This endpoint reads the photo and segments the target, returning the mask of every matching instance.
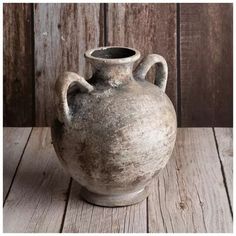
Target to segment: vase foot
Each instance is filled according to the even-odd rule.
[[[146,187],[136,192],[126,194],[118,195],[104,195],[91,192],[86,189],[87,188],[82,187],[81,190],[80,194],[83,199],[90,203],[101,206],[112,207],[124,206],[131,205],[138,203],[145,199],[149,194],[149,188],[147,185]]]

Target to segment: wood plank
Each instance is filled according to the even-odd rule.
[[[10,192],[5,204],[3,211],[3,226],[4,232],[55,232],[59,232],[61,225],[67,197],[66,193],[69,185],[69,177],[63,173],[51,143],[50,128],[34,128],[24,154]]]
[[[230,203],[233,210],[233,129],[231,128],[214,128],[219,154],[223,168],[224,173],[230,200]]]
[[[211,128],[191,128],[187,129],[178,129],[177,142],[172,156],[169,162],[158,178],[155,178],[153,185],[153,190],[148,199],[148,212],[149,232],[164,232],[185,233],[189,232],[194,233],[206,232],[217,233],[232,232],[233,226],[230,210],[222,175],[220,163],[217,152],[213,132]]]
[[[136,205],[126,207],[110,208],[95,206],[84,201],[80,198],[79,194],[80,190],[80,186],[73,180],[72,188],[66,214],[63,230],[63,232],[67,233],[71,232],[76,233],[142,233],[140,232],[147,233],[147,221],[146,204],[146,200]]]
[[[27,143],[32,128],[4,128],[3,131],[3,197],[4,201],[5,201],[7,194],[9,190],[16,170],[22,155],[24,149]]]
[[[107,11],[107,45],[118,45],[137,48],[141,53],[142,57],[148,54],[155,53],[162,55],[167,60],[169,73],[167,87],[167,93],[177,110],[177,79],[176,56],[176,4],[108,4]],[[147,79],[152,82],[154,82],[156,70],[154,66],[148,74]]]
[[[35,30],[35,69],[36,119],[36,126],[45,126],[50,125],[52,117],[53,105],[53,94],[55,81],[59,74],[65,71],[69,71],[78,72],[81,76],[85,76],[87,80],[90,76],[90,68],[84,58],[84,52],[88,49],[103,45],[103,21],[102,17],[103,13],[103,9],[100,4],[60,4],[35,4],[34,24]]]
[[[199,126],[197,127],[209,126],[232,127],[233,123],[233,4],[180,4],[180,69],[181,91],[181,122],[182,126]]]
[[[33,126],[34,113],[33,90],[33,39],[32,4],[27,4],[19,3],[15,4],[9,3],[11,4],[4,3],[3,6],[3,74],[4,104],[3,108],[4,118],[4,126]]]

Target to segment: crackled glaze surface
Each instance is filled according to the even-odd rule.
[[[153,63],[161,63],[159,55],[149,55],[138,67],[133,75],[133,62],[139,58],[136,51],[134,56],[118,59],[97,59],[90,56],[92,52],[86,55],[93,66],[94,76],[87,82],[81,77],[74,73],[66,73],[57,80],[55,100],[57,110],[52,128],[53,145],[62,164],[72,177],[82,185],[86,191],[82,191],[82,196],[87,200],[99,205],[116,206],[132,204],[140,201],[147,196],[148,191],[144,194],[143,190],[150,182],[153,176],[157,174],[166,164],[171,155],[175,143],[176,133],[176,115],[172,103],[164,92],[167,76],[166,65],[161,64],[158,77],[160,87],[145,81],[145,75]],[[75,82],[73,91],[67,94],[67,90],[72,82]]]

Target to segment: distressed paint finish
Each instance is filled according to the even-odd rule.
[[[115,206],[134,204],[144,199],[148,193],[148,185],[153,177],[165,166],[172,152],[176,136],[176,116],[174,108],[168,97],[160,88],[145,80],[141,75],[145,75],[152,64],[157,63],[164,69],[157,75],[160,81],[167,80],[166,61],[158,55],[153,55],[146,58],[137,69],[134,78],[132,72],[134,62],[139,59],[139,51],[126,48],[119,48],[125,51],[129,50],[135,52],[123,58],[119,55],[109,55],[114,49],[114,47],[96,50],[105,52],[103,56],[95,57],[93,50],[86,53],[86,57],[92,65],[94,74],[89,82],[92,89],[87,85],[82,89],[81,77],[77,76],[77,89],[75,84],[74,89],[68,92],[68,102],[65,95],[69,86],[68,81],[72,83],[76,80],[76,74],[72,73],[58,79],[56,86],[56,103],[59,108],[55,114],[55,121],[52,127],[52,136],[54,147],[63,166],[81,185],[85,187],[81,193],[85,199],[98,205]],[[63,105],[60,107],[60,100]]]

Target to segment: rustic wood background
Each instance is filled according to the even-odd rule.
[[[8,4],[3,6],[4,35],[3,39],[4,49],[4,126],[46,126],[50,125],[52,105],[53,86],[58,75],[64,70],[75,71],[89,79],[90,69],[83,56],[85,50],[95,47],[109,45],[119,45],[133,47],[141,51],[143,56],[149,53],[157,53],[162,55],[166,58],[169,68],[169,78],[167,88],[167,93],[174,105],[178,116],[178,125],[183,127],[190,126],[227,126],[232,127],[233,119],[233,4],[107,4]],[[149,79],[156,72],[154,67],[149,73]]]

